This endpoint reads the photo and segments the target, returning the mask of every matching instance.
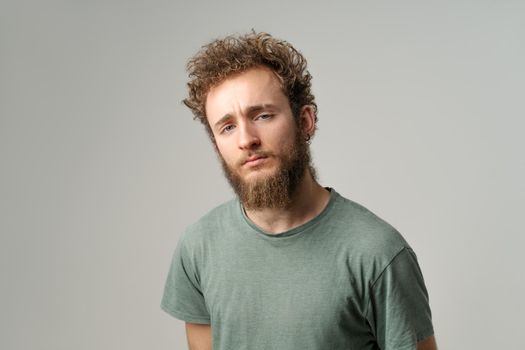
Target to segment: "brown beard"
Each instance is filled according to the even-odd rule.
[[[286,149],[281,152],[282,155],[278,155],[254,151],[255,154],[276,158],[279,162],[279,167],[275,173],[264,178],[248,182],[244,181],[232,167],[228,166],[221,155],[219,153],[219,158],[226,178],[239,198],[245,209],[255,210],[266,208],[273,208],[284,209],[290,206],[292,199],[305,175],[305,170],[309,168],[311,176],[315,179],[316,175],[315,170],[311,164],[311,158],[309,146],[303,134],[298,129],[295,135],[295,140],[290,149]]]

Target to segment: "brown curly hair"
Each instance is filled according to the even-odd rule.
[[[214,138],[206,118],[205,103],[209,90],[231,76],[261,65],[269,67],[279,78],[284,93],[288,98],[293,113],[297,121],[301,107],[308,104],[313,107],[316,123],[317,121],[317,107],[311,89],[311,74],[306,70],[307,64],[303,55],[287,42],[273,37],[269,34],[262,32],[257,34],[253,29],[250,33],[238,36],[231,35],[221,39],[217,39],[202,47],[200,51],[190,59],[187,65],[187,69],[190,80],[187,84],[189,96],[182,102],[193,111],[194,119],[199,119],[206,127],[212,138]]]

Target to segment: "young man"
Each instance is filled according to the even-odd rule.
[[[216,40],[204,47],[189,63],[189,97],[183,101],[204,125],[209,134],[226,176],[236,194],[236,198],[212,210],[186,230],[177,244],[168,276],[161,305],[162,309],[185,322],[189,346],[191,350],[212,349],[217,350],[248,349],[346,350],[351,349],[436,349],[427,292],[414,252],[403,238],[394,228],[362,206],[338,194],[335,189],[321,186],[317,181],[310,157],[309,143],[316,130],[317,108],[310,90],[310,77],[303,56],[289,44],[264,33],[251,33],[246,35]]]

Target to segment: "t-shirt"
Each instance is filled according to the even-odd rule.
[[[329,202],[322,212],[310,221],[283,233],[270,234],[257,227],[246,215],[238,199],[234,199],[215,208],[185,230],[176,247],[166,282],[161,308],[178,319],[191,323],[211,324],[214,350],[261,349],[281,350],[416,349],[416,342],[433,334],[428,295],[416,255],[397,230],[361,205],[343,197],[333,189],[328,188],[331,192]]]

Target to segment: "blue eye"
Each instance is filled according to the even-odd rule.
[[[228,124],[230,125],[226,125],[221,131],[221,133],[227,133],[234,129],[234,125],[232,124]]]

